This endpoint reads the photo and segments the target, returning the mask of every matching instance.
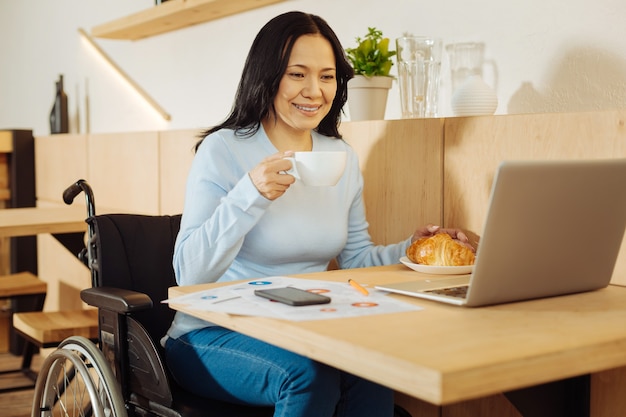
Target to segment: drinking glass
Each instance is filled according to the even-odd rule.
[[[438,111],[439,89],[442,48],[442,39],[422,36],[408,36],[396,39],[396,45],[399,83],[402,114],[402,118],[413,118],[436,117]]]

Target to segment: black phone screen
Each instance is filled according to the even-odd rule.
[[[310,292],[300,289],[292,287],[282,287],[284,288],[279,288],[260,290],[254,290],[255,295],[293,306],[300,306],[331,303],[330,297]]]

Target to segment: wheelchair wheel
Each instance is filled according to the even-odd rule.
[[[43,363],[36,383],[31,417],[127,417],[125,405],[118,382],[100,350],[88,339],[81,337],[69,337],[56,350],[49,355]]]

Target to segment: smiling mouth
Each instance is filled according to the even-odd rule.
[[[299,110],[307,112],[313,112],[318,111],[321,107],[321,105],[313,106],[306,106],[294,104],[295,107]]]

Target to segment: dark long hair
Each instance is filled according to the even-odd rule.
[[[270,20],[258,33],[248,54],[230,115],[220,124],[202,132],[200,141],[196,145],[196,149],[207,135],[224,128],[234,129],[242,137],[251,136],[259,130],[261,121],[274,112],[274,100],[287,65],[294,44],[301,35],[319,34],[330,42],[335,56],[337,91],[331,109],[315,130],[326,136],[342,138],[338,130],[342,109],[347,99],[347,82],[355,75],[346,58],[344,50],[334,32],[326,22],[318,16],[296,11],[292,11],[280,15]]]

